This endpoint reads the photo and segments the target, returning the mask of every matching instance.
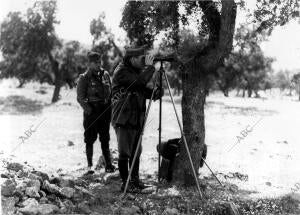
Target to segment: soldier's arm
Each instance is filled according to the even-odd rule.
[[[146,66],[143,71],[139,74],[137,75],[126,70],[127,69],[122,69],[120,70],[116,73],[114,78],[117,80],[118,80],[119,84],[124,85],[127,89],[136,90],[144,89],[152,77],[155,70],[154,66]]]
[[[84,76],[80,76],[79,81],[78,79],[77,90],[77,100],[78,102],[86,113],[89,113],[92,109],[90,105],[87,102],[86,94],[87,90],[87,84],[83,77]]]

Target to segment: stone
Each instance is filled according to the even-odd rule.
[[[127,207],[124,207],[120,209],[120,214],[132,215],[141,214],[141,211],[139,207],[133,205],[131,208]]]
[[[56,184],[57,186],[64,187],[73,187],[75,186],[75,182],[74,181],[70,179],[66,179],[62,177],[54,177],[50,179],[50,183],[52,184]]]
[[[25,191],[25,195],[26,195],[30,197],[36,198],[40,198],[39,191],[40,190],[36,187],[27,187]]]
[[[29,180],[27,183],[27,186],[30,187],[35,187],[39,190],[40,190],[41,184],[41,182],[37,179],[32,179],[33,180]]]
[[[91,210],[89,206],[87,201],[83,201],[85,202],[82,202],[77,205],[77,209],[78,209],[80,213],[84,213],[88,214],[91,213]]]
[[[39,204],[37,200],[33,198],[29,198],[27,199],[20,204],[21,207],[24,207],[38,205]]]
[[[29,173],[28,178],[28,179],[35,180],[39,180],[40,182],[44,181],[41,179],[43,178],[35,174],[31,173]]]
[[[180,215],[180,212],[175,208],[166,208],[162,214],[163,215]]]
[[[42,197],[39,202],[40,204],[44,204],[48,203],[48,199],[46,197]]]
[[[23,172],[24,166],[18,163],[8,163],[6,168],[9,170],[14,170],[12,171],[19,172],[17,171],[22,170]]]
[[[24,215],[38,215],[39,211],[38,210],[38,206],[29,206],[19,209],[19,213],[20,212]]]
[[[13,196],[20,198],[18,199],[23,199],[25,194],[23,194],[25,193],[20,190],[16,189],[13,194]]]
[[[28,172],[22,171],[24,170],[19,170],[16,175],[17,175],[18,178],[23,178],[28,177]]]
[[[28,181],[24,181],[26,180],[19,182],[17,182],[16,190],[23,191],[21,192],[25,192],[25,189],[26,191]]]
[[[59,211],[59,209],[56,205],[50,204],[41,204],[39,205],[33,205],[27,206],[25,207],[20,209],[19,211],[25,215],[32,215],[47,214],[51,214],[55,213]]]
[[[67,187],[63,187],[60,191],[61,195],[67,198],[72,198],[74,196],[75,192],[76,191],[72,188]]]
[[[49,181],[49,177],[46,173],[39,171],[34,170],[33,172],[32,170],[32,173],[42,178],[42,181],[46,181],[45,180]]]
[[[267,182],[265,183],[267,186],[271,186],[272,185],[271,182]]]
[[[68,200],[67,198],[64,202],[63,200],[63,204],[65,208],[66,208],[68,212],[72,212],[75,208],[75,205],[71,202],[73,201]]]
[[[17,185],[14,181],[10,179],[6,179],[1,186],[1,195],[5,196],[9,197],[7,196],[12,196],[16,188],[16,184]]]
[[[1,173],[1,178],[10,178],[9,173]]]
[[[53,184],[50,184],[49,181],[46,180],[43,182],[42,189],[49,193],[54,194],[60,194],[60,189],[57,185]]]
[[[56,201],[58,197],[57,198],[55,194],[50,194],[52,195],[48,195],[47,198],[49,201],[56,202]]]
[[[46,197],[46,193],[44,191],[40,190],[39,189],[39,193],[41,197]]]
[[[51,214],[55,213],[59,211],[59,209],[56,205],[50,204],[40,204],[38,207],[40,214]]]
[[[113,173],[109,173],[107,174],[103,177],[104,183],[108,184],[112,182],[113,181],[119,180],[120,178],[119,172],[117,171]]]
[[[5,215],[3,214],[7,215],[11,215],[15,214],[16,210],[15,203],[16,205],[16,199],[14,197],[10,197],[6,198],[7,197],[2,197],[1,201],[2,205],[2,214]]]
[[[105,168],[105,160],[102,154],[99,158],[95,168],[95,170],[100,170],[101,168]]]
[[[74,146],[74,143],[72,141],[68,140],[68,146]]]

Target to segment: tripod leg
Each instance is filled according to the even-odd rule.
[[[164,70],[163,72],[167,85],[170,96],[173,106],[178,123],[183,140],[187,153],[191,166],[192,170],[195,180],[199,194],[201,198],[203,197],[202,193],[200,189],[199,183],[194,167],[191,157],[190,153],[185,136],[183,132],[183,129],[176,109],[175,104],[171,91],[168,79]]]
[[[141,132],[140,136],[139,137],[138,142],[134,155],[132,162],[127,179],[124,190],[123,194],[123,198],[124,197],[127,191],[128,185],[130,180],[134,165],[135,164],[138,152],[138,150],[140,147],[142,142],[142,138],[144,133],[144,130],[148,116],[152,102],[152,101],[154,94],[155,88],[153,88],[153,89],[149,103],[145,114],[145,118]],[[157,81],[157,77],[156,76],[154,86],[155,86]]]
[[[162,97],[160,97],[159,102],[159,150],[161,147],[161,141],[162,125]],[[159,73],[160,83],[159,89],[160,87],[160,93],[162,90],[162,80],[163,76],[162,78],[163,73],[162,75],[163,67],[163,62],[159,62],[161,63],[160,74]],[[161,160],[161,156],[159,152],[158,155],[158,182],[160,182],[160,177],[161,173],[160,170]],[[158,192],[158,188],[157,186],[157,190]]]

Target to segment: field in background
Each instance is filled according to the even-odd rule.
[[[276,89],[269,93],[261,95],[267,99],[244,98],[236,97],[233,91],[227,99],[220,93],[211,93],[207,100],[205,112],[206,134],[206,143],[208,147],[208,163],[222,181],[229,181],[236,184],[241,188],[254,191],[253,196],[272,196],[289,193],[294,184],[300,181],[300,144],[300,135],[299,131],[300,125],[300,104],[297,100],[297,96],[290,97],[280,95]],[[34,167],[53,174],[58,172],[72,175],[81,174],[86,162],[84,151],[82,117],[82,110],[76,100],[76,90],[69,90],[63,87],[61,93],[62,99],[54,105],[50,103],[53,90],[52,86],[29,83],[23,89],[15,88],[17,80],[0,80],[0,125],[1,137],[0,152],[2,158],[10,158],[15,161],[25,162]],[[158,141],[158,102],[154,102],[151,110],[143,141],[143,150],[141,166],[141,171],[146,174],[153,174],[157,169],[157,160],[156,145]],[[180,134],[170,100],[165,96],[163,104],[163,140],[179,137]],[[237,143],[241,133],[247,126],[254,127],[248,135]],[[94,161],[96,163],[101,151],[98,140],[95,144]],[[111,148],[116,150],[116,138],[113,128],[111,128]],[[22,142],[21,136],[26,136],[25,132],[31,128],[36,129],[29,138]],[[205,166],[200,171],[201,177],[211,174]],[[181,113],[180,98],[175,96],[178,112]],[[248,180],[239,180],[244,178],[248,175]],[[237,144],[230,150],[235,143]]]

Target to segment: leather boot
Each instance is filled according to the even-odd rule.
[[[137,158],[133,167],[133,169],[131,177],[131,181],[134,185],[140,189],[144,189],[148,187],[148,186],[145,185],[139,178],[139,170],[140,160],[141,159]],[[130,166],[132,162],[131,160],[130,164]]]
[[[109,150],[105,150],[104,152],[103,150],[103,154],[105,161],[105,171],[110,173],[115,171],[115,167],[116,166],[112,165],[111,160],[110,152]]]
[[[118,164],[120,176],[122,180],[123,184],[125,184],[129,173],[128,172],[128,160],[118,160]]]
[[[92,167],[93,163],[92,164],[93,152],[93,144],[86,144],[86,152],[88,167]]]

